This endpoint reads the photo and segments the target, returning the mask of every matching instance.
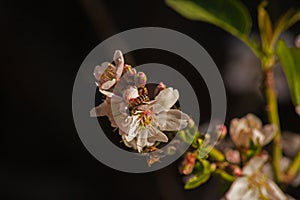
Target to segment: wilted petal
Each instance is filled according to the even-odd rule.
[[[136,150],[137,148],[136,142],[137,144],[136,139],[133,140],[129,142],[126,140],[126,135],[122,135],[122,138],[124,143],[127,147],[132,148]]]
[[[266,162],[268,159],[268,155],[266,154],[261,154],[263,155],[259,155],[254,157],[244,166],[243,171],[243,175],[247,175],[250,176],[254,173],[258,171],[259,169],[263,167],[263,166]]]
[[[181,130],[187,127],[189,119],[189,116],[179,110],[173,109],[172,109],[167,112],[163,112],[159,113],[156,117],[158,124],[161,130],[166,131],[176,131]]]
[[[178,89],[168,88],[163,90],[155,97],[156,103],[154,106],[153,110],[157,113],[164,111],[167,111],[175,104],[179,97]]]
[[[239,200],[243,199],[243,197],[247,191],[249,186],[248,179],[247,177],[238,177],[231,186],[229,190],[226,194],[226,199],[229,200]]]

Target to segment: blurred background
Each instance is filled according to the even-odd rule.
[[[190,21],[182,17],[165,5],[162,0],[143,1],[76,0],[27,1],[0,1],[0,32],[2,72],[1,71],[2,126],[0,144],[0,199],[47,199],[52,200],[71,199],[120,199],[219,199],[222,195],[222,189],[217,189],[221,182],[213,178],[201,187],[191,191],[184,191],[182,179],[177,170],[180,160],[159,171],[145,174],[130,174],[116,171],[102,164],[89,154],[79,139],[73,122],[71,102],[73,84],[77,71],[85,57],[94,47],[107,38],[122,31],[138,27],[151,26],[169,28],[182,32],[200,43],[213,58],[224,78],[228,100],[227,125],[232,117],[240,117],[252,111],[266,121],[263,98],[259,91],[260,70],[258,61],[242,43],[220,29],[206,23]],[[126,63],[137,65],[149,62],[158,62],[170,65],[190,76],[199,96],[205,96],[199,101],[201,112],[201,122],[204,123],[209,117],[210,112],[207,108],[210,103],[206,93],[206,87],[200,77],[193,77],[193,71],[183,70],[184,61],[163,51],[146,50],[133,52],[125,56]],[[282,121],[282,129],[300,133],[300,118],[296,116],[288,94],[288,87],[279,67],[277,75],[277,87],[281,94],[279,111]],[[273,19],[277,19],[280,14],[291,7],[300,8],[300,2],[296,0],[279,0],[271,2],[268,8]],[[257,0],[247,1],[242,1],[250,10],[253,20],[254,37],[257,30],[256,13]],[[300,24],[296,23],[283,37],[292,44],[295,38],[300,32]],[[288,189],[289,193],[300,200],[299,187]]]

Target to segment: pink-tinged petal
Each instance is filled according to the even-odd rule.
[[[155,98],[156,102],[153,107],[154,112],[157,113],[164,111],[167,111],[175,104],[179,97],[179,94],[177,89],[169,88],[166,89],[161,91]]]
[[[254,114],[250,113],[251,114],[247,114],[246,117],[245,117],[248,123],[251,128],[261,129],[262,127],[262,123],[260,119],[256,116]]]
[[[104,102],[100,104],[100,105],[96,107],[91,109],[90,112],[90,116],[93,117],[98,117],[107,115],[108,112],[109,114],[110,109],[110,107],[105,100]]]
[[[153,143],[156,141],[163,142],[168,142],[168,137],[162,132],[156,128],[150,125],[149,129],[148,130],[149,133],[148,138],[148,142]]]
[[[102,75],[107,68],[108,66],[108,64],[104,63],[106,64],[99,66],[101,65],[97,65],[94,69],[94,70],[93,74],[96,79],[97,80],[99,81]]]
[[[248,190],[249,188],[248,178],[246,177],[239,177],[234,181],[229,190],[226,194],[226,196],[225,196],[227,200],[239,200],[243,199],[243,197]]]
[[[186,128],[189,122],[190,117],[186,114],[180,111],[181,110],[172,109],[167,112],[160,112],[156,117],[156,119],[161,130],[166,131],[178,131],[183,129]]]
[[[123,99],[127,102],[128,102],[132,99],[137,98],[139,96],[138,91],[136,87],[132,87],[132,86],[130,87],[124,91],[123,95]]]
[[[107,91],[99,89],[100,92],[110,98],[112,98],[114,95],[115,97],[114,93]]]
[[[274,124],[267,124],[269,125],[265,125],[262,130],[263,133],[265,138],[263,142],[263,145],[265,145],[269,143],[274,137],[277,130],[277,126]]]
[[[102,90],[107,90],[111,88],[116,82],[116,79],[112,79],[112,80],[104,82],[100,87]]]
[[[116,50],[114,54],[113,59],[115,63],[117,69],[116,72],[116,77],[117,79],[121,77],[123,71],[124,65],[124,60],[122,52],[120,50]]]
[[[243,175],[251,176],[252,174],[256,172],[261,168],[262,168],[264,164],[265,164],[268,159],[268,155],[266,154],[261,154],[263,155],[259,155],[254,157],[244,166],[243,171]]]

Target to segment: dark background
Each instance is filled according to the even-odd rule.
[[[159,171],[145,174],[129,174],[116,171],[105,166],[90,155],[81,142],[76,132],[72,117],[71,100],[73,82],[82,61],[93,48],[108,37],[128,29],[147,26],[155,26],[173,29],[188,35],[199,42],[208,51],[223,74],[227,50],[230,46],[227,41],[234,38],[220,29],[205,23],[186,20],[165,5],[163,1],[156,0],[150,1],[70,0],[61,1],[57,0],[47,1],[12,1],[0,1],[0,17],[1,71],[2,127],[0,143],[0,199],[105,199],[105,195],[112,199],[219,199],[222,195],[215,185],[220,183],[214,178],[200,188],[190,191],[184,191],[182,181],[177,169],[179,161]],[[266,120],[261,99],[254,107],[249,101],[244,102],[245,96],[234,94],[227,90],[228,102],[227,124],[232,117],[239,117],[249,112],[253,112]],[[181,61],[174,60],[170,62],[164,52],[157,52],[148,51],[134,53],[125,56],[128,63],[135,65],[155,60],[170,64],[178,65]],[[288,102],[280,105],[280,112],[283,128],[299,132],[299,120],[294,113],[292,104]],[[269,7],[272,17],[277,18],[279,14],[291,6],[299,8],[300,4],[297,0],[271,2]],[[256,7],[260,1],[242,1],[249,7],[254,23],[254,30],[257,30],[256,21]],[[200,102],[201,107],[202,122],[209,118],[209,110],[204,106],[210,102],[204,97]],[[291,30],[292,35],[300,34],[299,22]],[[205,93],[205,87],[200,85],[197,91],[198,95]],[[296,189],[290,191],[294,196],[300,199],[300,195]]]

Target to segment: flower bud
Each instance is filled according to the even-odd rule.
[[[226,160],[230,162],[231,163],[235,164],[239,164],[240,162],[240,155],[239,151],[230,149],[226,150],[225,149],[225,154]]]
[[[134,79],[135,83],[135,86],[139,87],[143,87],[145,86],[147,81],[147,77],[146,77],[145,73],[141,72],[139,72],[135,75]]]
[[[157,85],[154,91],[154,96],[157,96],[162,90],[166,89],[166,85],[162,82],[160,82],[159,85]]]
[[[188,152],[185,156],[183,161],[179,170],[181,174],[187,175],[191,173],[193,170],[195,164],[196,158],[196,154],[192,152]]]
[[[131,76],[135,76],[136,75],[136,71],[135,68],[134,68],[131,66],[127,64],[124,65],[124,70],[123,71],[124,75],[127,74]]]

